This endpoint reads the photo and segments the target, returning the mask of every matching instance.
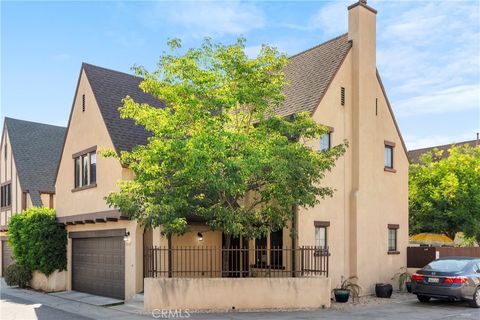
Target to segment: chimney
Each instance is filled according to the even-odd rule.
[[[476,146],[479,146],[480,144],[480,134],[478,131],[476,134]]]
[[[371,172],[376,171],[371,167],[376,164],[369,161],[371,154],[376,152],[374,148],[376,139],[376,121],[375,108],[377,95],[376,91],[378,84],[376,72],[376,10],[367,5],[366,0],[360,0],[348,7],[348,38],[352,44],[351,54],[352,58],[352,90],[351,94],[352,112],[351,126],[352,130],[352,137],[350,143],[350,149],[352,153],[352,184],[349,223],[350,262],[349,267],[349,274],[358,274],[360,262],[357,258],[359,247],[362,242],[364,221],[369,217],[361,204],[369,201],[368,189],[371,184]]]

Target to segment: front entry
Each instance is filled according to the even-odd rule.
[[[223,275],[225,277],[247,277],[249,268],[248,240],[242,237],[242,241],[239,237],[232,237],[230,241],[230,248],[225,248],[225,235],[222,235],[222,261],[224,261],[228,264],[222,269],[224,270]]]
[[[122,236],[112,236],[88,237],[82,238],[81,232],[78,232],[72,240],[72,290],[110,297],[123,300],[125,296],[125,244]],[[92,235],[90,232],[85,232],[85,236]]]

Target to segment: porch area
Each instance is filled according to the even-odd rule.
[[[327,247],[303,246],[294,248],[286,247],[262,247],[257,245],[253,247],[232,247],[228,248],[213,246],[156,246],[145,248],[144,255],[144,291],[145,295],[144,305],[145,311],[170,309],[181,310],[213,310],[217,311],[236,310],[273,309],[323,308],[330,307],[331,281],[328,277],[329,263],[329,252]]]

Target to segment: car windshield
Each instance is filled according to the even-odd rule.
[[[470,261],[468,260],[437,260],[430,263],[426,266],[425,265],[424,270],[435,270],[445,272],[455,272],[463,270],[465,267]]]

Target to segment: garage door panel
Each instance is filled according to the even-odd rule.
[[[125,272],[125,245],[122,237],[108,237],[106,238],[75,238],[72,242],[72,289],[78,291],[86,292],[94,294],[112,297],[120,299],[124,299]]]

